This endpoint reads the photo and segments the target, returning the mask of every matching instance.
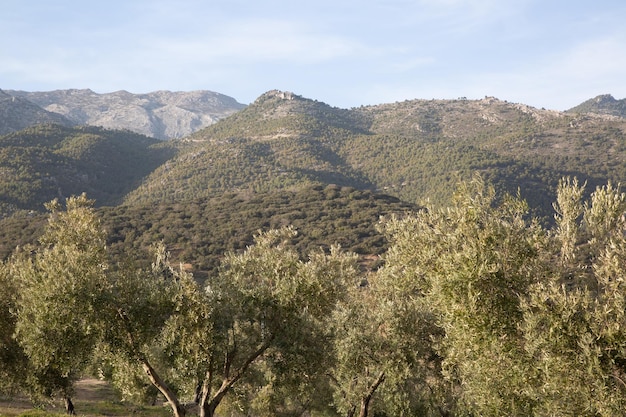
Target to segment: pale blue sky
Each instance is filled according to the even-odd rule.
[[[480,98],[487,96],[563,111],[599,94],[609,93],[618,98],[626,98],[626,0],[319,0],[302,2],[295,0],[0,0],[0,88],[36,91],[86,87],[100,93],[122,90],[139,93],[161,90],[213,90],[248,104],[268,89],[286,90],[339,107],[350,107],[420,98]]]

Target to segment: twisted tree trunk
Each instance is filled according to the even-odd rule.
[[[377,379],[373,382],[365,396],[362,397],[360,410],[359,417],[367,417],[369,412],[369,406],[372,398],[375,392],[379,386],[383,383],[385,379],[385,375],[384,371],[379,374]]]
[[[207,372],[207,377],[203,385],[202,393],[200,399],[199,407],[200,411],[200,417],[214,417],[216,409],[223,399],[233,386],[245,373],[251,364],[265,353],[265,352],[271,345],[276,335],[271,335],[254,351],[250,353],[246,360],[231,374],[231,366],[236,352],[234,351],[227,354],[224,366],[223,380],[221,386],[209,401],[210,391],[210,386],[212,377],[211,372]]]
[[[179,401],[175,393],[169,388],[152,367],[148,361],[142,359],[141,364],[149,379],[154,386],[163,394],[171,408],[173,413],[175,417],[185,417],[186,413],[186,409],[184,407]]]

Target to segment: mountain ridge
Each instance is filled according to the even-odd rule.
[[[4,90],[7,94],[30,101],[48,112],[62,116],[74,124],[98,126],[110,129],[126,130],[163,140],[184,137],[225,117],[245,107],[245,105],[237,102],[234,98],[218,93],[206,90],[200,90],[184,92],[175,92],[163,90],[140,94],[134,94],[124,90],[101,94],[88,89],[69,89],[41,92],[30,92],[18,90]]]
[[[262,95],[246,108],[219,122],[195,133],[179,142],[179,154],[148,176],[139,188],[131,192],[126,199],[128,203],[151,200],[158,201],[230,191],[245,193],[260,192],[321,182],[388,193],[409,202],[421,204],[426,198],[444,204],[450,197],[458,180],[479,171],[500,189],[514,193],[519,189],[532,207],[542,207],[543,215],[550,211],[555,186],[560,176],[576,176],[593,187],[609,179],[615,183],[626,180],[626,163],[624,159],[626,119],[611,119],[593,114],[574,114],[542,109],[489,97],[478,100],[414,100],[348,109],[342,109],[288,92],[273,90]]]
[[[0,89],[0,135],[6,134],[24,129],[39,124],[54,123],[66,126],[70,126],[72,122],[63,116],[46,110],[28,100],[20,97],[16,97]]]
[[[109,224],[119,254],[148,247],[150,242],[164,240],[170,249],[194,265],[194,272],[213,270],[222,251],[245,248],[255,231],[294,223],[312,237],[311,246],[340,242],[357,251],[360,241],[370,241],[358,250],[364,257],[377,254],[385,245],[373,231],[379,215],[417,210],[428,200],[436,206],[448,205],[458,182],[479,173],[500,195],[517,193],[529,203],[529,214],[546,223],[553,221],[554,191],[561,176],[577,177],[581,183],[587,182],[587,194],[608,181],[626,184],[626,119],[592,113],[550,111],[489,97],[478,100],[415,100],[343,109],[289,92],[273,90],[263,94],[247,107],[182,139],[162,141],[133,133],[92,127],[70,127],[42,125],[0,136],[0,208],[4,233],[0,240],[0,249],[7,254],[16,243],[30,241],[36,232],[28,225],[43,209],[43,202],[85,192],[105,211],[117,213]],[[366,214],[358,224],[351,222]]]
[[[491,97],[475,100],[428,100],[420,99],[342,109],[286,91],[272,90],[261,95],[252,103],[241,110],[181,139],[162,142],[169,157],[130,182],[139,185],[124,195],[108,196],[106,201],[123,201],[127,204],[184,200],[197,197],[212,198],[227,191],[247,195],[325,184],[333,184],[389,194],[413,204],[422,204],[426,199],[443,204],[448,201],[457,181],[479,171],[501,190],[513,192],[519,189],[532,207],[550,208],[555,182],[562,176],[576,176],[593,186],[610,180],[616,183],[626,181],[625,140],[625,119],[589,113],[571,113],[540,109]],[[18,151],[36,155],[44,151],[36,144],[47,137],[28,130],[3,143],[9,144],[18,139],[27,147]],[[64,90],[67,95],[97,94],[87,90]],[[5,150],[2,164],[11,165],[12,151]],[[72,137],[83,137],[85,132],[73,131],[64,133]],[[120,91],[116,95],[136,98],[131,93]],[[87,139],[78,148],[92,149]],[[44,149],[49,153],[56,155],[62,151],[55,149]],[[172,96],[171,91],[152,94]]]
[[[611,116],[615,117],[626,118],[626,99],[617,100],[610,94],[602,94],[586,101],[566,111],[569,113],[593,113],[601,115]]]

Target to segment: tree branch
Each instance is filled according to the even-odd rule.
[[[382,371],[374,382],[370,386],[366,395],[362,398],[361,403],[361,407],[359,417],[367,417],[369,410],[369,404],[375,392],[380,385],[384,382],[385,378],[385,373],[386,372]]]
[[[254,361],[258,358],[263,355],[266,350],[270,347],[276,335],[273,334],[265,340],[255,351],[251,353],[243,364],[239,367],[236,370],[232,376],[225,376],[221,386],[217,391],[211,401],[213,409],[216,408],[219,403],[230,389],[243,375]]]

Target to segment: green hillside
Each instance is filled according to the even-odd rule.
[[[191,197],[210,197],[226,192],[260,193],[281,189],[293,189],[309,184],[333,184],[388,193],[409,202],[420,204],[427,199],[442,204],[447,202],[458,180],[479,171],[501,191],[520,192],[536,210],[536,214],[547,216],[550,211],[557,179],[564,175],[575,176],[593,186],[608,181],[619,182],[626,178],[625,148],[625,120],[541,110],[492,98],[480,100],[417,100],[351,109],[339,109],[288,93],[272,91],[263,95],[244,110],[179,142],[180,154],[153,172],[140,187],[129,194],[126,203],[184,200]]]
[[[173,155],[173,150],[157,140],[126,131],[114,131],[91,127],[68,128],[57,125],[40,125],[0,137],[0,214],[6,215],[18,209],[43,210],[43,203],[55,198],[63,198],[85,192],[100,205],[114,205],[119,203],[124,195],[137,186],[141,180],[167,159]]]
[[[245,109],[177,143],[180,151],[178,156],[159,168],[137,189],[128,196],[126,203],[180,200],[198,196],[211,197],[226,192],[245,192],[253,194],[314,184],[334,184],[362,189],[376,188],[359,170],[347,163],[337,151],[346,138],[365,132],[351,117],[353,113],[296,96],[292,99],[284,99],[268,92]]]
[[[113,206],[105,214],[119,251],[144,248],[162,238],[183,258],[199,270],[211,270],[215,264],[214,254],[245,247],[254,231],[286,224],[312,229],[302,234],[316,244],[325,245],[337,242],[361,253],[378,252],[364,238],[372,235],[378,215],[403,202],[415,208],[427,200],[446,205],[457,182],[479,172],[501,192],[519,193],[529,202],[534,214],[551,222],[555,186],[561,176],[575,176],[588,183],[587,192],[608,181],[623,183],[626,178],[626,119],[541,110],[488,97],[481,100],[416,100],[343,110],[289,93],[270,91],[243,110],[182,140],[161,142],[131,133],[93,128],[69,128],[51,125],[35,127],[0,137],[0,201],[3,215],[26,209],[19,221],[34,222],[29,210],[41,211],[45,201],[84,192],[100,206]],[[35,225],[16,227],[4,226],[4,256],[13,245],[33,238]],[[358,201],[372,201],[371,212],[362,208],[344,209]],[[359,219],[362,212],[369,231],[364,232],[349,219]],[[338,189],[341,203],[329,198],[325,190]],[[353,229],[352,237],[343,239],[342,228]],[[399,199],[392,203],[382,193]],[[341,217],[348,225],[333,222]]]
[[[588,100],[568,110],[567,113],[592,113],[625,118],[626,116],[626,99],[616,100],[611,94],[604,94]]]
[[[624,358],[621,352],[624,303],[620,279],[626,247],[623,237],[626,197],[610,185],[583,201],[596,185],[626,180],[626,120],[615,117],[547,111],[491,98],[480,100],[416,100],[342,110],[286,92],[270,91],[238,113],[184,139],[164,143],[127,132],[43,125],[0,137],[0,259],[9,260],[2,271],[6,318],[18,311],[24,341],[34,334],[43,347],[73,346],[90,359],[94,354],[73,338],[75,326],[47,316],[50,311],[64,318],[69,309],[90,335],[103,333],[115,347],[122,339],[130,342],[115,370],[129,370],[127,360],[137,364],[136,346],[146,347],[169,377],[182,378],[179,392],[194,392],[199,376],[218,362],[228,382],[231,363],[249,365],[241,403],[258,404],[275,413],[274,402],[266,403],[265,387],[273,388],[288,409],[303,397],[298,416],[309,407],[324,409],[335,399],[347,399],[345,388],[355,392],[341,412],[348,415],[373,387],[378,390],[376,410],[412,410],[406,415],[547,415],[558,415],[562,403],[574,415],[585,415],[592,403],[595,415],[614,415],[623,409]],[[40,211],[46,200],[84,192],[99,204],[95,214],[86,198],[68,199],[68,217],[57,211],[41,245],[27,246],[41,237],[49,217]],[[164,264],[138,271],[151,262],[150,249],[160,242],[190,276]],[[27,330],[33,322],[69,330],[68,345],[52,344],[45,332]],[[12,307],[22,296],[15,281],[35,289],[24,304],[32,313]],[[299,234],[264,234],[254,247],[254,234],[291,225]],[[559,178],[571,175],[588,184],[584,191],[573,181],[561,181],[558,204],[552,207]],[[294,335],[314,330],[300,354],[293,350]],[[502,195],[518,192],[540,221],[530,217],[523,202]],[[334,244],[358,255],[345,257],[327,249]],[[189,352],[200,352],[201,361],[189,368]],[[290,240],[296,251],[274,244],[276,238]],[[232,357],[240,352],[268,352],[267,356]],[[150,337],[138,344],[131,329]],[[21,257],[10,257],[17,246],[25,247]],[[8,326],[6,341],[20,333]],[[200,281],[209,282],[209,292],[195,285]],[[321,247],[331,257],[310,254]],[[315,312],[329,307],[323,322]],[[177,344],[191,336],[196,346]],[[251,335],[243,344],[230,338]],[[582,403],[569,407],[570,400],[581,397]],[[46,249],[52,237],[61,244]],[[323,298],[337,290],[336,301]],[[617,403],[605,401],[620,392]],[[292,310],[294,321],[281,314]],[[157,369],[142,363],[143,372]],[[278,331],[265,338],[272,325]],[[381,224],[380,217],[397,218]],[[64,356],[44,353],[45,359]],[[456,187],[456,201],[448,201]],[[101,331],[91,331],[96,320]]]
[[[3,214],[19,209],[40,210],[42,203],[51,199],[85,192],[100,205],[173,203],[200,198],[214,198],[226,193],[239,193],[250,197],[279,190],[296,190],[302,187],[331,184],[390,194],[410,203],[421,204],[428,199],[438,204],[446,204],[458,180],[479,172],[501,191],[520,192],[539,216],[549,216],[557,179],[564,175],[575,176],[593,186],[608,181],[623,182],[626,177],[625,132],[626,120],[585,114],[548,111],[487,97],[481,100],[416,100],[350,109],[340,109],[289,93],[272,91],[263,95],[245,109],[184,139],[163,143],[129,133],[90,128],[36,127],[0,137],[0,165],[5,175],[0,180],[0,192]]]
[[[371,267],[388,245],[377,229],[380,217],[395,214],[400,216],[418,210],[415,206],[404,203],[396,198],[351,188],[330,185],[304,187],[296,191],[282,191],[260,194],[251,198],[240,194],[229,193],[210,199],[202,198],[176,203],[122,205],[115,207],[104,207],[99,210],[103,224],[109,235],[108,245],[119,258],[136,255],[140,258],[148,258],[151,245],[162,240],[176,260],[187,263],[196,277],[201,278],[217,268],[222,255],[227,251],[244,249],[253,242],[253,235],[259,231],[291,225],[300,232],[293,242],[302,255],[321,247],[327,249],[332,244],[339,244],[345,249],[361,254],[363,260]],[[34,242],[42,232],[46,222],[44,215],[23,214],[0,220],[0,258],[5,259],[16,246]]]

